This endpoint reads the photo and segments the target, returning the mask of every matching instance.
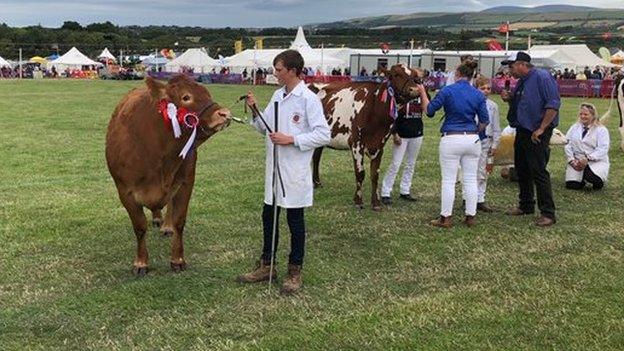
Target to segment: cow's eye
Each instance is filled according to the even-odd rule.
[[[191,96],[189,95],[185,95],[182,97],[183,101],[187,102],[191,100]]]

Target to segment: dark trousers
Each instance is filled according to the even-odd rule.
[[[289,264],[302,265],[304,256],[305,236],[304,208],[287,208],[287,220],[291,235],[291,251],[289,257]],[[264,204],[262,216],[263,224],[263,233],[264,237],[263,244],[263,249],[261,259],[268,262],[271,258],[271,245],[273,225],[273,205]],[[282,207],[278,207],[277,213],[278,223],[275,239],[275,243],[274,260],[277,249],[279,238],[279,215]]]
[[[586,166],[583,171],[583,177],[580,182],[576,181],[566,181],[566,188],[570,189],[579,190],[585,187],[586,182],[592,184],[592,188],[595,190],[603,189],[604,183],[601,178],[592,171],[589,166]]]
[[[518,176],[519,190],[519,208],[526,213],[534,213],[535,209],[535,192],[537,195],[537,204],[542,215],[550,218],[555,219],[555,206],[552,193],[550,175],[546,168],[549,161],[550,149],[549,144],[552,133],[552,126],[541,135],[539,143],[534,143],[531,139],[532,132],[517,127],[517,130],[514,145],[514,158],[515,168]]]

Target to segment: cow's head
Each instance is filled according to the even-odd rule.
[[[424,75],[423,71],[419,69],[411,69],[401,63],[393,66],[388,70],[384,68],[380,68],[379,71],[387,78],[394,88],[395,92],[401,100],[405,100],[408,101],[418,96],[417,87]]]
[[[198,127],[205,133],[198,133],[198,140],[206,139],[211,135],[223,129],[228,126],[231,120],[231,113],[229,109],[222,107],[214,101],[207,89],[190,78],[185,75],[176,75],[165,84],[149,77],[146,78],[146,83],[152,97],[157,101],[164,99],[170,101],[179,108],[183,107],[190,111],[197,113],[200,119]]]
[[[569,142],[568,141],[564,133],[559,130],[560,129],[554,128],[552,134],[549,144],[552,145],[565,145]]]

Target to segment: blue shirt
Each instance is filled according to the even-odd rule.
[[[557,84],[554,78],[545,70],[532,68],[529,72],[527,76],[521,78],[514,90],[507,119],[512,127],[521,128],[532,132],[538,129],[541,124],[546,109],[553,109],[558,111],[561,105],[560,97]],[[550,126],[557,127],[559,120],[558,112]]]
[[[489,118],[486,106],[486,100],[485,96],[482,92],[475,88],[466,79],[460,79],[456,83],[442,88],[428,106],[426,112],[428,117],[433,117],[436,111],[444,107],[445,116],[444,121],[440,129],[441,133],[452,132],[477,132],[478,127],[475,121],[476,114],[480,123],[489,124]]]

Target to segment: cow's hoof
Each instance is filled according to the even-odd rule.
[[[381,212],[382,210],[382,206],[380,205],[373,205],[371,209],[376,212]]]
[[[322,183],[318,182],[314,182],[314,189],[322,188],[323,187]]]
[[[135,266],[134,268],[133,266],[133,275],[138,278],[140,278],[146,276],[148,272],[148,266],[140,267]]]
[[[161,231],[163,237],[171,237],[173,234],[173,229],[169,228],[165,228],[161,227],[160,229],[160,233]]]
[[[158,228],[160,228],[163,222],[164,221],[160,218],[154,218],[153,217],[152,222],[153,227]]]
[[[171,262],[170,264],[171,268],[174,273],[179,273],[185,270],[186,270],[186,262],[178,263]]]

